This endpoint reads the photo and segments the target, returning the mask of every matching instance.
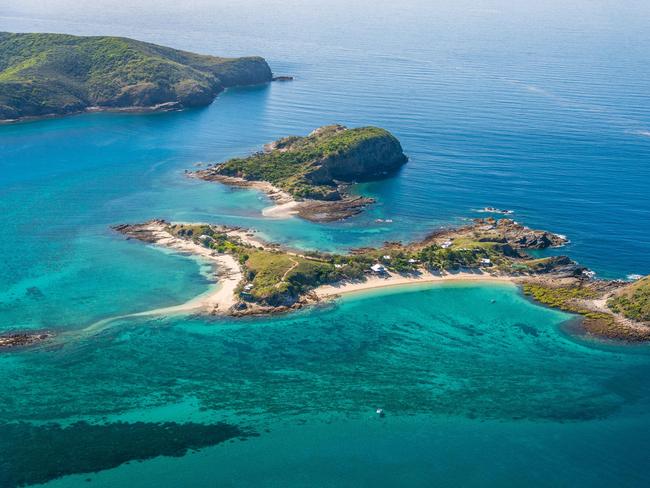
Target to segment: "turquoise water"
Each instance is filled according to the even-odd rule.
[[[246,442],[228,443],[180,458],[163,458],[127,465],[95,475],[72,476],[55,482],[51,486],[78,486],[89,477],[95,486],[263,486],[398,485],[400,479],[412,486],[428,486],[434,480],[473,486],[531,483],[553,487],[581,480],[588,486],[633,486],[647,477],[639,469],[647,459],[647,415],[650,365],[646,351],[587,346],[562,332],[567,315],[532,305],[506,285],[462,285],[397,289],[353,296],[336,305],[265,320],[163,320],[120,323],[98,336],[79,338],[59,348],[0,357],[5,376],[0,397],[0,413],[13,420],[67,424],[82,419],[110,424],[119,421],[227,422],[254,428],[262,436]],[[103,440],[73,442],[67,447],[92,451]],[[381,420],[373,411],[380,405],[388,414]],[[603,449],[611,443],[620,447]]]
[[[94,486],[215,486],[396,485],[455,485],[638,486],[646,483],[649,361],[646,348],[596,345],[575,335],[566,315],[530,305],[513,289],[490,285],[376,293],[287,317],[238,321],[178,318],[152,321],[117,321],[99,334],[87,335],[83,328],[103,318],[180,303],[207,289],[207,272],[197,262],[126,241],[111,233],[109,225],[152,218],[206,221],[253,227],[269,238],[305,248],[338,250],[395,239],[414,240],[437,226],[459,223],[486,205],[513,209],[519,221],[567,235],[573,243],[562,250],[607,278],[650,273],[650,118],[648,62],[650,7],[640,2],[544,2],[544,6],[514,6],[505,1],[395,2],[208,2],[130,2],[103,0],[86,7],[62,0],[47,3],[25,0],[0,11],[0,30],[126,35],[186,49],[228,55],[261,54],[277,73],[295,75],[295,82],[227,91],[211,107],[177,113],[142,115],[97,114],[0,127],[0,330],[48,328],[69,334],[65,345],[1,355],[0,419],[66,425],[78,419],[96,422],[229,422],[255,430],[260,437],[222,444],[179,458],[162,457],[91,475]],[[333,123],[382,125],[398,135],[411,160],[396,178],[356,188],[380,202],[363,216],[331,225],[262,219],[265,196],[188,179],[182,173],[196,164],[244,154],[275,138]],[[53,486],[79,486],[88,474],[52,482]],[[380,421],[372,412],[379,405],[389,414]],[[393,224],[375,224],[377,217],[394,219]],[[26,432],[22,448],[31,446]]]

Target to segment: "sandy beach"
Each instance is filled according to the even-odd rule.
[[[263,209],[262,213],[265,217],[279,219],[286,219],[298,214],[299,214],[299,210],[300,202],[293,200],[288,202],[274,205]]]
[[[163,225],[151,222],[147,228],[156,239],[155,245],[164,248],[198,257],[214,265],[218,276],[218,284],[206,292],[183,304],[151,310],[131,315],[132,316],[170,315],[193,312],[210,313],[224,313],[236,303],[235,290],[243,277],[240,265],[231,255],[218,253],[188,240],[181,239],[173,236],[165,230]],[[251,242],[258,243],[244,232],[232,231],[240,237],[244,237]]]
[[[515,283],[511,277],[499,276],[495,276],[485,273],[474,273],[466,272],[450,273],[442,275],[423,272],[416,276],[405,276],[387,273],[384,277],[376,276],[368,277],[365,281],[353,282],[348,282],[337,284],[320,286],[313,291],[317,297],[322,300],[352,293],[381,288],[414,284],[420,284],[446,282],[462,282],[471,281],[494,282],[500,282]]]
[[[221,182],[247,188],[255,189],[264,193],[273,201],[273,205],[271,205],[262,209],[262,216],[273,219],[287,219],[299,215],[302,208],[306,206],[306,201],[297,201],[293,196],[281,189],[267,182],[261,181],[248,181],[240,178],[226,177],[219,177],[222,178]]]
[[[242,178],[222,175],[211,174],[208,178],[202,178],[211,181],[216,181],[224,184],[242,188],[249,188],[258,190],[266,194],[275,204],[263,209],[262,213],[265,217],[277,219],[286,219],[298,214],[301,202],[295,200],[292,195],[268,182],[247,180]]]

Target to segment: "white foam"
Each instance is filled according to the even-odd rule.
[[[630,274],[626,276],[626,279],[629,281],[635,281],[640,279],[644,277],[643,276],[639,274]]]

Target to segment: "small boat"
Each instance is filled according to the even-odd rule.
[[[384,410],[382,408],[378,408],[377,407],[376,412],[378,416],[383,418],[385,415]]]

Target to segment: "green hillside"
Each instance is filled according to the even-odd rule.
[[[24,34],[0,33],[0,120],[15,119],[22,117],[74,113],[90,107],[111,108],[138,107],[149,109],[165,103],[180,108],[209,104],[220,91],[227,87],[267,82],[271,80],[271,71],[265,60],[259,57],[225,58],[196,54],[126,38],[110,37],[82,37],[60,34]]]

